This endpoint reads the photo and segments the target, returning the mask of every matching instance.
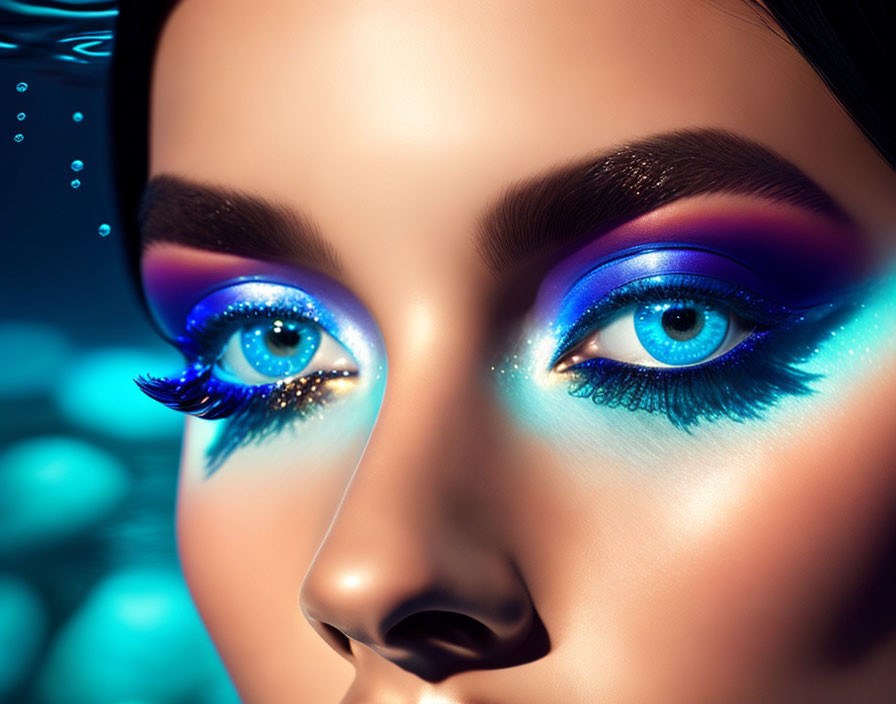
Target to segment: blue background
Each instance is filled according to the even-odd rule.
[[[182,417],[143,397],[131,380],[139,373],[169,373],[179,366],[178,356],[157,339],[142,311],[126,269],[109,168],[106,84],[115,4],[66,0],[41,3],[0,0],[0,347],[0,702],[47,704],[233,704],[238,700],[189,598],[177,562],[172,518]],[[105,238],[97,230],[103,223],[112,228]],[[77,173],[70,166],[75,159],[85,164]]]

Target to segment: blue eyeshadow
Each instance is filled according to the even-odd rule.
[[[251,443],[259,443],[281,432],[284,428],[317,412],[339,395],[335,382],[356,384],[360,376],[358,371],[342,369],[317,369],[306,372],[281,365],[277,368],[289,372],[284,377],[265,384],[247,385],[217,371],[217,365],[227,341],[235,331],[251,332],[274,322],[303,329],[313,329],[318,341],[323,330],[346,348],[361,368],[370,367],[375,353],[374,345],[351,319],[338,313],[301,289],[280,283],[252,281],[223,287],[210,293],[192,308],[177,342],[188,363],[180,376],[168,378],[139,377],[136,382],[144,392],[170,408],[209,420],[223,420],[225,425],[207,449],[207,470],[212,473],[234,450]],[[311,350],[306,356],[308,362],[314,354]],[[250,357],[255,348],[249,345]]]

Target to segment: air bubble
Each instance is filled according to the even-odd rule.
[[[25,82],[19,82],[16,86],[16,90],[21,93],[24,93],[28,88],[28,84]]]
[[[21,143],[24,139],[24,135],[21,133],[17,133],[13,138],[16,143]]]
[[[84,163],[80,160],[74,160],[71,164],[72,171],[79,172],[84,168]]]
[[[79,111],[75,111],[72,116],[72,120],[75,122],[80,122],[82,121],[84,116],[82,115],[84,114]]]
[[[17,119],[18,121],[22,121],[25,120],[26,116],[26,113],[22,112],[21,112],[17,114]]]
[[[71,180],[70,184],[73,189],[78,189],[81,185],[81,181],[76,178]]]
[[[98,234],[102,237],[108,236],[111,232],[111,227],[107,224],[104,223],[99,226],[98,230]]]

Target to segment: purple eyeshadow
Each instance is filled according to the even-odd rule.
[[[823,301],[829,293],[828,287],[793,286],[791,281],[770,277],[723,254],[693,247],[669,245],[661,247],[648,245],[621,254],[593,269],[573,284],[572,288],[566,295],[556,318],[556,326],[564,329],[575,322],[585,311],[612,291],[634,281],[656,276],[679,275],[694,275],[717,279],[754,293],[768,300],[793,308],[808,308]]]
[[[713,278],[754,293],[769,301],[795,309],[808,308],[828,300],[858,281],[864,271],[861,242],[851,233],[847,236],[817,236],[810,226],[776,221],[771,217],[737,218],[716,216],[711,218],[698,218],[668,227],[655,223],[640,227],[633,223],[623,226],[624,237],[609,235],[599,237],[559,264],[546,277],[536,301],[536,320],[542,324],[566,330],[586,310],[613,290],[631,282],[654,276],[683,274]]]
[[[236,266],[213,267],[206,271],[186,270],[179,266],[175,267],[155,266],[151,277],[152,285],[147,287],[147,297],[154,316],[166,337],[174,340],[184,334],[188,318],[196,316],[196,307],[209,306],[209,301],[214,300],[216,305],[226,298],[236,298],[227,302],[234,304],[251,289],[246,284],[277,284],[313,302],[314,308],[328,319],[331,332],[339,333],[348,328],[355,328],[366,340],[377,340],[379,335],[376,325],[362,304],[344,288],[327,277],[315,272],[273,263],[245,260]]]

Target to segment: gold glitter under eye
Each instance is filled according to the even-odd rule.
[[[268,399],[268,407],[272,410],[284,410],[288,408],[301,413],[310,406],[321,407],[333,399],[335,395],[346,391],[353,386],[357,376],[357,372],[342,370],[326,370],[294,378],[282,380],[275,383]]]
[[[140,377],[137,382],[144,392],[168,406],[208,420],[223,420],[225,424],[219,430],[207,451],[207,470],[211,473],[220,466],[228,455],[237,449],[253,444],[259,444],[279,433],[297,421],[305,420],[353,389],[359,378],[358,372],[351,370],[322,370],[260,386],[233,385],[212,376],[210,367],[199,364],[191,368],[179,379],[175,380]]]

